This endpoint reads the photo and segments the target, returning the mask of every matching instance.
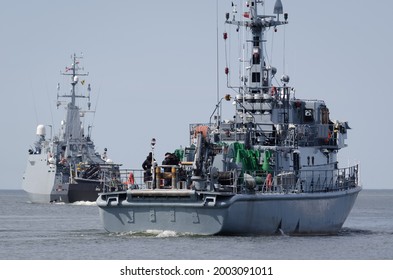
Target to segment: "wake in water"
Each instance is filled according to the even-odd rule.
[[[197,234],[189,233],[179,233],[175,231],[165,230],[145,230],[147,231],[137,232],[116,233],[111,233],[108,235],[117,236],[121,236],[138,237],[142,237],[161,238],[182,237],[187,236],[202,236]]]
[[[279,235],[284,236],[290,236],[288,235],[280,228],[278,229],[279,233],[278,231]]]
[[[71,203],[71,205],[75,205],[88,206],[95,206],[97,205],[95,201],[91,202],[92,201],[77,201],[73,203]]]
[[[93,202],[89,201],[77,201],[72,203],[68,203],[55,201],[56,202],[50,202],[51,205],[69,205],[92,206],[96,206],[96,202],[94,200]],[[27,204],[35,204],[30,201],[26,201]]]
[[[342,230],[337,234],[340,236],[351,236],[358,235],[356,236],[365,235],[393,235],[393,231],[380,231],[368,230],[360,229],[346,228],[342,228]]]

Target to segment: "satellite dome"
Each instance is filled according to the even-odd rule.
[[[38,125],[36,131],[36,135],[40,136],[44,136],[46,135],[45,126],[43,124],[39,124],[41,125]]]

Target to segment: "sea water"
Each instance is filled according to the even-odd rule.
[[[103,229],[99,216],[98,208],[95,203],[80,202],[71,204],[58,203],[50,204],[30,204],[26,195],[22,190],[0,190],[0,260],[206,260],[363,260],[393,260],[393,190],[365,190],[361,191],[355,204],[341,231],[337,235],[321,236],[289,236],[284,233],[273,236],[210,236],[184,235],[169,231],[150,231],[142,233],[110,234]]]

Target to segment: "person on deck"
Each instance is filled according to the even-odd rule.
[[[147,156],[145,160],[142,164],[142,168],[145,170],[144,175],[144,182],[148,181],[152,181],[152,169],[151,171],[153,159],[152,156],[152,152],[150,152],[148,156]]]
[[[164,167],[164,172],[168,172],[170,173],[173,165],[178,165],[179,163],[179,162],[178,158],[174,154],[167,152],[165,155],[165,159],[163,160],[162,165],[165,165],[169,167]],[[165,179],[165,186],[170,186],[172,180],[170,179]]]

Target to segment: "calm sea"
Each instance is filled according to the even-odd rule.
[[[393,260],[393,190],[362,190],[352,211],[339,234],[330,236],[309,236],[305,237],[280,235],[276,236],[215,236],[209,237],[181,235],[171,232],[154,232],[142,234],[112,234],[105,232],[101,225],[97,206],[93,203],[57,204],[30,204],[22,190],[0,190],[0,260],[87,260],[110,259],[126,260],[135,259],[168,260],[177,259],[184,260],[203,259],[222,260],[226,259],[309,260]]]

